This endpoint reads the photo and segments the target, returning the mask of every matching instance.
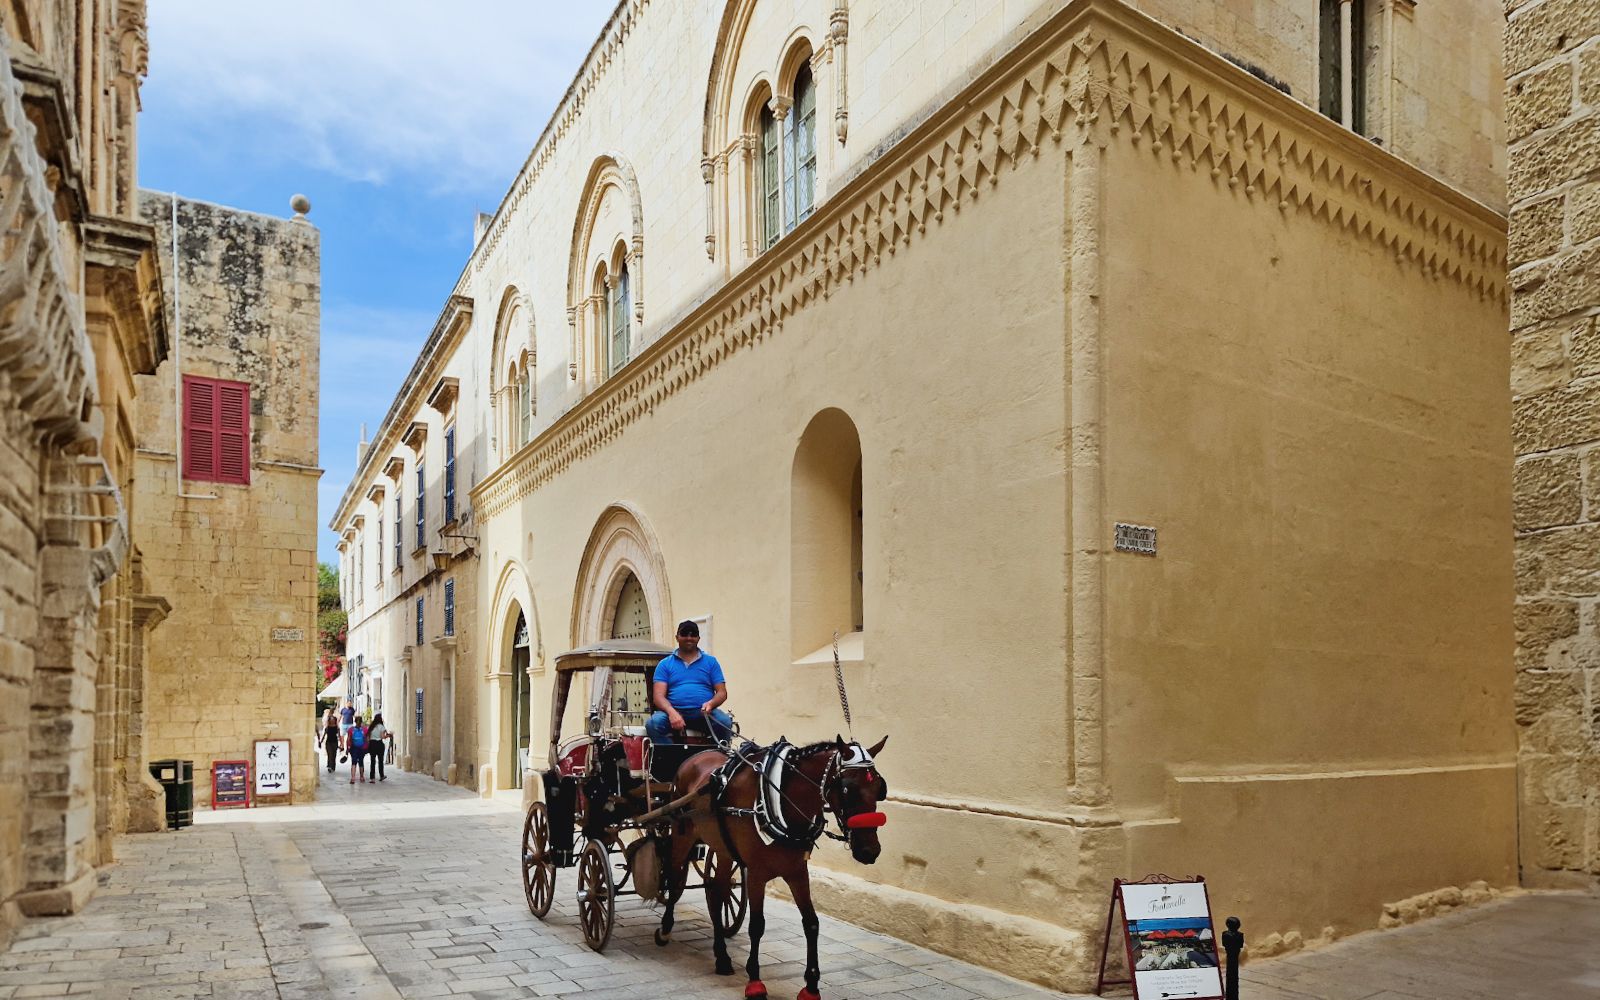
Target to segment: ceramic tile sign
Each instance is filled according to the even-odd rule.
[[[212,795],[211,804],[213,809],[239,807],[248,808],[251,803],[249,774],[251,762],[244,760],[217,760],[212,763]]]
[[[1223,997],[1217,947],[1204,881],[1180,882],[1121,883],[1120,888],[1125,925],[1125,940],[1137,998],[1146,1000],[1200,1000]]]
[[[271,739],[254,741],[254,789],[256,799],[268,799],[276,797],[287,797],[291,795],[290,771],[291,741]]]

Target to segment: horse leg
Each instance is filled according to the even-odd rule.
[[[802,863],[796,876],[785,876],[795,903],[800,912],[807,943],[807,958],[804,976],[806,985],[797,996],[797,1000],[820,1000],[818,989],[820,971],[817,951],[819,923],[812,901],[809,880],[809,870]]]
[[[761,939],[764,933],[764,896],[767,879],[766,873],[751,867],[746,869],[745,886],[748,905],[748,928],[750,944],[746,969],[749,980],[744,993],[746,1000],[767,1000],[767,991],[761,980],[759,953]]]
[[[712,868],[708,861],[706,866],[705,889],[707,904],[714,934],[713,947],[715,962],[715,972],[719,975],[733,975],[734,967],[726,947],[726,930],[723,924],[723,902],[728,891],[727,878],[718,871]]]
[[[686,831],[675,834],[670,838],[667,856],[661,860],[664,877],[669,877],[671,881],[666,902],[664,906],[661,924],[654,934],[655,943],[660,947],[669,944],[674,923],[674,909],[686,885],[689,857],[694,847],[694,838]]]

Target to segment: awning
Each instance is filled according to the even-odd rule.
[[[318,700],[342,700],[347,696],[348,684],[345,673],[341,671],[317,696]]]

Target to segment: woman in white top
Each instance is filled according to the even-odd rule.
[[[367,732],[368,780],[386,780],[385,761],[387,746],[385,740],[393,739],[384,723],[380,712],[373,716]]]

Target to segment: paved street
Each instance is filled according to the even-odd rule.
[[[563,872],[548,924],[535,921],[525,909],[514,861],[521,814],[511,801],[487,801],[416,775],[395,772],[379,786],[324,782],[322,801],[312,806],[201,814],[199,825],[178,834],[126,837],[98,895],[79,917],[27,923],[13,949],[0,957],[0,998],[69,995],[115,998],[424,998],[433,997],[738,998],[744,979],[712,976],[708,922],[697,902],[684,907],[672,947],[658,950],[651,941],[656,915],[635,899],[619,903],[616,935],[604,955],[585,948],[574,913],[571,872]],[[1577,895],[1522,896],[1398,931],[1363,935],[1328,948],[1249,966],[1243,995],[1250,1000],[1405,1000],[1415,998],[1563,1000],[1600,995],[1600,898]],[[1059,996],[895,940],[823,918],[823,997],[961,1000]],[[774,998],[793,997],[799,988],[803,941],[794,909],[775,900],[769,904],[765,977]],[[741,939],[732,948],[737,964],[745,951]]]

